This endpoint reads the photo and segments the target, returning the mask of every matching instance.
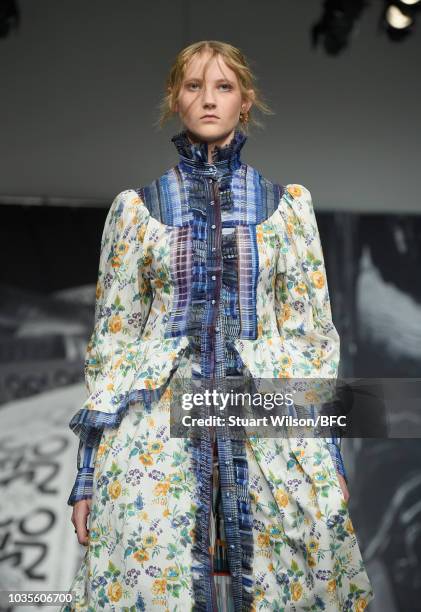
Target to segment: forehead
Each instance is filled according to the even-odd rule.
[[[213,58],[210,52],[204,52],[200,54],[198,52],[192,57],[187,65],[186,65],[184,77],[185,79],[192,78],[202,78],[211,80],[225,78],[236,81],[236,74],[226,63],[223,57],[217,53]]]

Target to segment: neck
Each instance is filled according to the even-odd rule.
[[[214,159],[214,153],[217,147],[221,148],[231,143],[234,137],[235,133],[235,129],[233,129],[227,136],[211,141],[204,140],[199,138],[187,130],[186,131],[186,135],[190,143],[194,145],[201,144],[201,143],[207,145],[207,160],[209,164],[213,163]]]
[[[218,141],[209,142],[201,140],[184,130],[171,138],[177,149],[180,156],[180,163],[184,170],[198,174],[202,174],[211,176],[216,175],[226,174],[233,171],[241,166],[240,151],[248,137],[239,130],[234,130],[230,135]]]

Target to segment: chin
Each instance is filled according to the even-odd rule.
[[[201,125],[194,129],[186,128],[192,135],[201,140],[213,141],[214,140],[220,140],[224,138],[231,132],[233,128],[223,128],[215,123],[216,124],[207,124]]]

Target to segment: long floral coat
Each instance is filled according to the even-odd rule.
[[[175,138],[181,161],[148,187],[120,192],[111,205],[103,232],[96,297],[95,324],[87,350],[86,369],[87,400],[69,424],[83,442],[96,447],[88,548],[71,587],[76,602],[65,610],[217,610],[208,555],[209,463],[209,439],[196,446],[190,440],[171,437],[169,428],[171,391],[167,384],[174,372],[192,375],[188,349],[192,322],[203,321],[202,371],[210,377],[227,371],[217,358],[218,343],[235,320],[238,324],[229,350],[254,379],[307,378],[335,379],[338,371],[340,341],[332,319],[323,256],[310,192],[301,184],[275,185],[238,157],[245,138],[238,131],[230,145],[217,150],[213,163],[208,162],[203,144],[187,147],[185,133]],[[220,463],[226,465],[223,493],[235,611],[258,610],[291,611],[364,610],[373,595],[349,512],[326,441],[322,438],[248,438],[242,445],[229,440],[219,441]],[[224,246],[232,254],[236,274],[224,253]],[[231,238],[222,237],[229,226]]]

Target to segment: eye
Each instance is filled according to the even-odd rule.
[[[219,86],[224,87],[228,88],[225,90],[231,90],[232,88],[232,86],[228,83],[224,83]]]
[[[190,88],[199,87],[199,83],[195,82],[197,83],[191,83],[187,84],[187,86],[190,90]]]

